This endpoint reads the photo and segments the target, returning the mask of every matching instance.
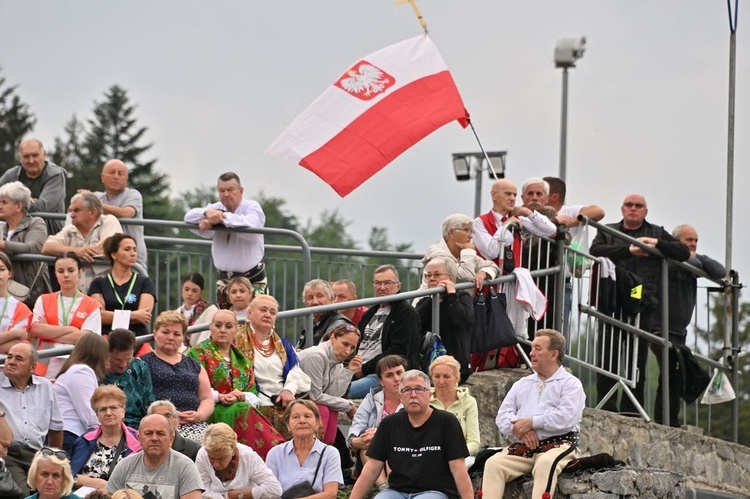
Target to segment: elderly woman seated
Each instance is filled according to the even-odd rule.
[[[465,382],[472,372],[471,363],[471,340],[474,323],[474,307],[471,295],[465,291],[458,291],[455,287],[455,282],[457,275],[457,266],[453,260],[445,257],[436,257],[425,266],[423,276],[427,279],[429,288],[445,287],[447,291],[438,295],[432,295],[421,300],[416,308],[420,317],[421,331],[423,335],[428,331],[436,331],[432,322],[432,304],[434,299],[439,300],[440,317],[439,330],[443,343],[448,354],[453,356],[460,363],[460,382]]]
[[[248,445],[264,459],[271,447],[284,441],[283,435],[274,429],[270,422],[255,409],[260,400],[257,396],[253,364],[234,344],[238,328],[237,316],[231,310],[218,310],[210,323],[210,337],[189,350],[187,355],[197,361],[206,370],[211,386],[215,404],[213,413],[209,419],[209,423],[226,423],[234,429],[240,442]]]
[[[30,488],[37,491],[26,499],[79,499],[76,495],[71,493],[74,481],[69,460],[65,452],[54,448],[44,447],[34,456],[29,470],[27,483]]]
[[[486,280],[496,278],[500,272],[496,264],[478,255],[476,248],[472,242],[474,221],[466,215],[460,214],[454,214],[446,218],[442,225],[443,239],[430,246],[422,259],[422,263],[425,269],[427,264],[436,257],[440,257],[452,260],[457,266],[455,283],[474,282],[479,289]],[[425,289],[429,287],[428,280],[424,275],[419,289]]]
[[[13,257],[19,254],[36,254],[40,253],[48,235],[45,223],[42,218],[29,216],[28,211],[31,204],[31,191],[19,181],[14,181],[0,187],[0,219],[4,220],[7,225],[6,232],[0,236],[0,250],[6,253],[12,260],[13,279],[31,289],[25,303],[29,308],[33,308],[37,298],[42,294],[51,291],[49,276],[46,263],[38,260],[20,260]]]
[[[73,445],[71,456],[71,467],[75,477],[75,485],[80,486],[85,486],[97,489],[102,493],[106,493],[106,485],[110,474],[119,459],[141,449],[138,439],[138,432],[124,424],[126,397],[121,389],[112,385],[106,385],[96,388],[91,398],[91,407],[95,412],[100,424],[98,428],[87,433],[78,438]]]
[[[313,497],[317,499],[333,499],[337,497],[338,487],[344,483],[340,457],[336,448],[325,444],[318,439],[322,424],[319,412],[315,403],[309,400],[298,399],[291,402],[285,409],[285,421],[293,439],[270,450],[267,460],[267,465],[278,479],[287,497]]]
[[[224,423],[216,423],[208,426],[204,435],[204,444],[198,453],[196,464],[204,486],[203,499],[240,499],[244,497],[256,499],[274,499],[281,496],[282,490],[280,483],[258,454],[249,447],[237,442],[237,436],[233,429]]]
[[[300,395],[309,391],[311,387],[311,378],[300,368],[298,355],[290,342],[278,335],[274,328],[278,310],[278,302],[272,295],[258,295],[250,304],[246,330],[239,329],[235,343],[239,349],[253,364],[256,385],[260,401],[259,409],[273,424],[276,429],[283,435],[286,430],[283,415],[287,405]]]

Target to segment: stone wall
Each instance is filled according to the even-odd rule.
[[[630,470],[621,470],[616,479],[628,482],[628,476],[641,473],[644,468],[652,468],[684,476],[686,486],[725,492],[750,497],[750,448],[684,430],[646,422],[641,419],[624,417],[605,411],[585,409],[580,438],[580,447],[582,455],[591,455],[604,452],[610,454],[616,459],[625,461]],[[480,432],[483,446],[501,446],[508,443],[500,434],[494,422],[500,403],[514,381],[530,373],[525,370],[497,370],[473,374],[467,384],[478,403]],[[637,497],[660,497],[649,493]]]

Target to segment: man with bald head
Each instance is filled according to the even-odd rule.
[[[474,243],[478,252],[482,257],[493,261],[506,273],[511,271],[519,263],[520,253],[520,235],[506,232],[504,239],[504,254],[501,258],[500,252],[503,243],[501,239],[503,228],[510,223],[516,223],[535,235],[544,235],[545,231],[538,227],[548,227],[549,220],[539,213],[523,206],[516,206],[517,188],[509,179],[499,179],[493,185],[490,192],[493,205],[492,210],[476,218],[474,222]]]
[[[21,142],[18,153],[21,164],[8,169],[0,178],[0,186],[18,180],[31,190],[32,201],[28,211],[33,214],[35,212],[65,213],[66,183],[66,173],[64,169],[50,162],[46,157],[46,152],[41,141],[34,138],[29,138]],[[60,231],[64,224],[64,220],[46,220],[48,234],[54,234]]]
[[[104,188],[104,192],[96,192],[95,195],[101,200],[104,213],[115,216],[119,219],[127,218],[137,220],[143,220],[143,199],[140,192],[127,186],[129,172],[125,163],[118,159],[111,159],[104,164],[100,177]],[[122,224],[123,232],[134,238],[137,248],[137,262],[147,276],[147,250],[144,238],[144,226],[138,225]]]
[[[668,294],[669,314],[669,340],[674,345],[686,345],[687,329],[693,318],[697,295],[697,275],[671,262],[669,268],[669,290]],[[662,377],[659,375],[659,384],[656,394],[654,417],[657,423],[666,424],[675,427],[680,427],[679,412],[681,408],[680,395],[679,391],[681,382],[682,374],[679,368],[679,361],[674,350],[670,349],[669,364],[667,368],[669,372],[670,389],[669,402],[669,421],[664,421],[661,399],[662,395]],[[698,236],[696,229],[689,225],[683,224],[673,228],[672,235],[681,242],[686,245],[690,252],[690,256],[687,263],[705,272],[714,279],[720,279],[726,276],[726,270],[723,265],[707,256],[698,254],[697,250]],[[664,367],[661,362],[661,348],[654,346],[653,349],[661,371]],[[655,330],[662,331],[662,326],[661,316],[657,312],[655,320]]]
[[[107,492],[111,495],[119,489],[133,489],[145,499],[201,499],[203,485],[197,467],[189,458],[170,448],[176,432],[166,417],[160,414],[149,414],[141,420],[138,437],[142,450],[118,461],[107,483]]]
[[[608,257],[620,271],[624,269],[637,275],[643,286],[639,327],[643,331],[654,332],[656,314],[660,314],[661,285],[661,259],[652,255],[639,247],[600,230],[590,247],[590,254],[599,257]],[[640,194],[629,194],[624,199],[621,207],[622,221],[607,226],[662,252],[666,257],[678,261],[686,261],[690,255],[688,248],[661,227],[646,221],[648,209],[645,197]],[[637,353],[638,381],[632,393],[643,407],[646,362],[648,354],[647,342],[640,340]],[[611,365],[608,360],[606,367],[617,373],[619,362],[619,345],[613,345],[610,353],[607,339],[611,340],[612,336],[605,333],[605,341],[601,343],[602,351],[612,356]],[[617,382],[613,379],[602,375],[597,375],[597,389],[599,401],[603,398]],[[636,407],[628,397],[623,394],[619,412],[633,413],[637,412]],[[612,396],[602,408],[617,412],[617,401]],[[626,343],[632,342],[632,334],[626,333],[622,335]],[[625,350],[631,357],[634,345],[630,343]],[[613,328],[615,337],[621,336]]]

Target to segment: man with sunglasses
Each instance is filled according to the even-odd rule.
[[[36,452],[44,446],[46,440],[50,447],[62,448],[62,437],[63,423],[54,391],[49,380],[32,374],[38,360],[38,354],[30,343],[18,343],[10,348],[3,366],[3,372],[0,376],[0,418],[6,419],[14,437],[7,449],[6,465],[16,483],[21,487],[25,495],[29,495],[27,476],[30,466]]]
[[[643,286],[642,293],[639,329],[650,333],[654,331],[655,325],[654,321],[655,315],[660,313],[661,281],[661,259],[649,253],[640,247],[600,230],[591,245],[590,252],[593,256],[609,258],[621,272],[625,270],[637,276]],[[645,197],[640,194],[629,194],[624,199],[621,207],[622,221],[607,226],[638,240],[647,246],[658,250],[668,258],[678,261],[685,261],[691,256],[687,246],[675,238],[662,227],[646,221],[648,209]],[[632,352],[634,346],[632,333],[620,334],[612,327],[610,332],[605,333],[602,351],[609,357],[601,364],[613,372],[618,372],[621,341],[616,338],[622,337],[627,352]],[[639,404],[643,407],[648,343],[642,340],[637,347],[636,363],[639,373],[636,385],[632,391]],[[599,402],[616,383],[616,379],[603,375],[597,375],[597,393]],[[630,414],[639,412],[630,398],[624,395],[618,411]],[[618,412],[616,397],[612,397],[604,404],[603,409]]]
[[[388,477],[389,488],[377,494],[375,499],[408,498],[417,493],[421,499],[438,499],[451,498],[472,499],[474,495],[471,482],[465,464],[465,459],[469,454],[459,422],[451,413],[433,408],[429,406],[431,384],[427,375],[418,370],[410,370],[403,375],[400,384],[400,396],[404,410],[386,417],[380,425],[367,451],[368,460],[350,495],[350,499],[360,499],[366,496],[387,461],[390,469]]]

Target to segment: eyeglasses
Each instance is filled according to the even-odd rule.
[[[626,208],[631,208],[642,209],[646,206],[645,205],[641,203],[626,202],[622,205]]]
[[[428,280],[433,278],[440,278],[441,276],[445,276],[448,274],[440,272],[436,272],[434,273],[426,273],[425,276]]]
[[[473,232],[473,228],[455,228],[454,231],[458,231],[463,232],[467,234],[472,234]]]
[[[374,282],[373,280],[373,286],[376,287],[388,287],[398,283],[398,281],[388,280],[383,281],[379,281],[375,280]]]
[[[66,452],[62,450],[57,450],[47,447],[43,447],[41,450],[41,454],[45,456],[54,456],[62,460],[68,460],[68,456]]]
[[[401,388],[400,393],[403,394],[411,394],[413,393],[419,395],[429,392],[430,390],[429,388],[418,386],[414,387],[407,387]]]
[[[121,405],[114,405],[112,406],[108,406],[98,407],[95,411],[100,414],[105,414],[110,411],[113,412],[123,408]]]

